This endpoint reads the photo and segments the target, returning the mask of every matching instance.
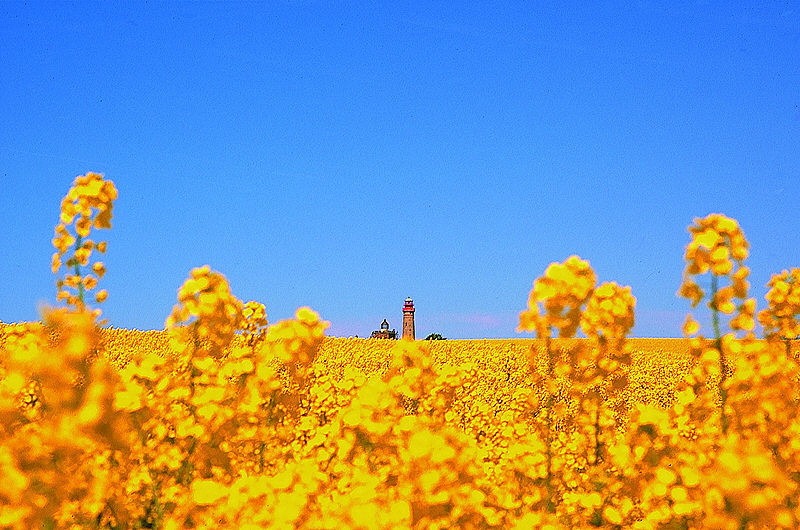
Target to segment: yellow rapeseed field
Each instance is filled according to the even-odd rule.
[[[535,338],[496,340],[400,341],[325,337],[326,323],[309,307],[298,308],[295,318],[269,325],[264,304],[236,299],[223,275],[206,266],[191,270],[161,332],[101,328],[99,305],[109,294],[98,288],[106,267],[95,258],[109,249],[92,234],[110,228],[116,187],[97,173],[79,176],[62,202],[51,261],[63,307],[46,310],[41,323],[0,324],[0,528],[294,528],[325,529],[358,528],[797,528],[800,524],[800,346],[800,268],[773,275],[762,311],[749,296],[748,244],[737,222],[718,213],[694,220],[685,253],[686,267],[679,295],[711,312],[712,329],[702,336],[698,322],[688,314],[681,339],[631,339],[636,300],[630,288],[611,282],[599,283],[589,263],[576,255],[550,265],[534,282],[520,316],[519,331],[535,333]],[[764,340],[753,336],[756,320],[764,329]]]

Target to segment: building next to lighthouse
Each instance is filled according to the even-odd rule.
[[[376,330],[371,333],[371,338],[388,339],[397,339],[397,331],[394,329],[390,330],[388,322],[385,318],[380,326],[380,330]]]
[[[405,300],[403,311],[402,339],[406,339],[415,340],[415,330],[414,313],[415,311],[413,301],[410,297]]]

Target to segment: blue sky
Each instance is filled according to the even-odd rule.
[[[738,219],[751,245],[752,293],[761,307],[769,275],[800,264],[800,5],[796,2],[639,2],[623,3],[411,3],[268,2],[264,3],[0,2],[0,211],[0,321],[37,320],[42,304],[55,303],[55,279],[49,267],[59,203],[78,174],[101,171],[119,188],[101,286],[111,293],[103,312],[114,327],[161,329],[191,268],[206,264],[225,275],[239,299],[264,302],[271,322],[291,317],[298,306],[309,305],[331,323],[330,336],[368,335],[385,318],[400,330],[403,299],[414,298],[418,338],[435,331],[449,338],[518,338],[515,328],[534,279],[552,262],[577,254],[591,263],[600,280],[630,285],[637,300],[635,336],[678,337],[689,303],[676,297],[691,220],[717,211]]]

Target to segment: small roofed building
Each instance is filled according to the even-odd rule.
[[[371,333],[371,338],[382,339],[397,339],[397,331],[393,329],[390,331],[388,322],[385,318],[380,326],[380,330],[376,330]]]

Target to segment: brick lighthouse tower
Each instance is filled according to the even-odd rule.
[[[410,297],[405,300],[403,311],[402,338],[405,339],[415,340],[415,334],[414,313],[415,311],[412,299]]]

